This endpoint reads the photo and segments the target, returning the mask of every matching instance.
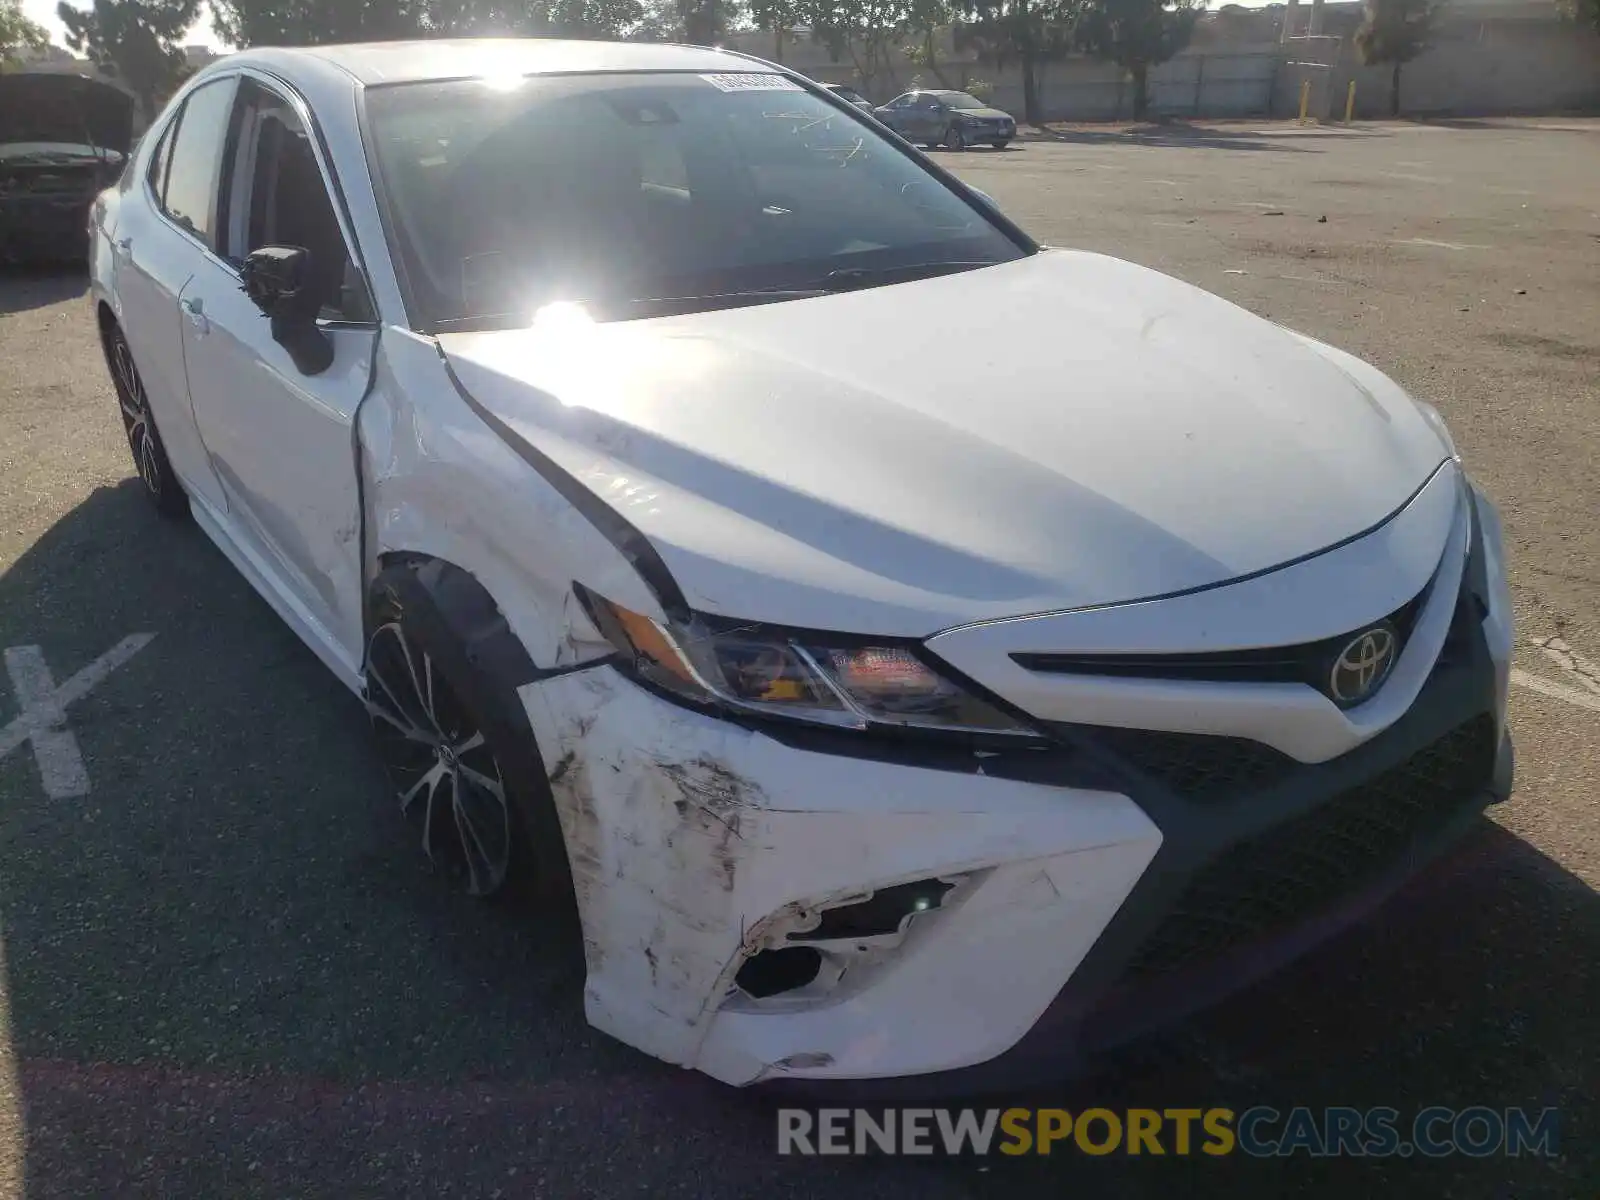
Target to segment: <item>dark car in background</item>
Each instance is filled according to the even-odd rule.
[[[95,196],[119,177],[133,138],[133,101],[128,94],[105,82],[71,74],[17,73],[0,75],[0,261],[82,261],[88,249],[87,216]]]
[[[874,106],[855,89],[847,85],[835,83],[822,83],[823,88],[849,103],[870,113],[874,112]]]
[[[877,118],[911,142],[931,147],[941,145],[950,150],[962,150],[979,143],[986,143],[997,149],[1003,149],[1016,134],[1015,118],[966,93],[952,90],[918,90],[905,93],[873,111]]]

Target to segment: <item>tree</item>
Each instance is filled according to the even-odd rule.
[[[24,14],[21,8],[21,0],[0,0],[0,68],[18,61],[23,51],[44,49],[50,43],[47,31]]]
[[[913,65],[930,70],[940,87],[950,87],[938,60],[938,41],[941,30],[952,22],[953,14],[948,0],[909,0],[907,19],[907,32],[914,40],[904,49],[905,56]]]
[[[678,19],[684,42],[695,45],[714,46],[723,39],[737,16],[737,4],[732,0],[677,0]]]
[[[784,44],[786,36],[797,26],[804,23],[803,0],[749,0],[748,15],[755,28],[772,35],[774,40],[774,59],[781,64],[784,59]]]
[[[1437,13],[1436,0],[1365,0],[1363,20],[1355,35],[1355,43],[1363,63],[1371,65],[1389,63],[1393,65],[1391,93],[1391,116],[1398,116],[1401,108],[1401,74],[1403,65],[1419,56],[1427,46]]]
[[[388,40],[421,36],[430,31],[430,19],[435,15],[424,0],[212,0],[213,27],[220,38],[240,48],[264,45],[292,46],[347,41]],[[455,17],[468,8],[478,8],[468,0],[451,4],[446,16]]]
[[[1589,26],[1600,33],[1600,0],[1558,0],[1558,6],[1564,16]]]
[[[1081,7],[1081,0],[956,0],[957,13],[965,19],[957,28],[957,43],[964,48],[970,47],[1002,69],[1014,62],[1020,67],[1023,83],[1025,121],[1037,125],[1043,118],[1037,79],[1038,65],[1063,56],[1071,48],[1073,27]]]
[[[547,16],[551,31],[558,36],[578,38],[603,39],[620,37],[624,31],[637,25],[644,18],[644,10],[641,0],[555,0],[550,5]]]
[[[910,10],[908,0],[805,0],[802,12],[814,35],[824,44],[835,62],[848,56],[864,91],[891,94],[898,90],[893,59],[909,28]]]
[[[1189,44],[1202,7],[1191,0],[1091,0],[1077,26],[1077,43],[1092,56],[1115,63],[1127,71],[1134,85],[1133,119],[1144,120],[1148,106],[1148,70],[1171,59]]]
[[[302,45],[345,41],[388,40],[437,36],[486,35],[529,35],[597,38],[617,36],[640,23],[645,14],[640,0],[212,0],[214,26],[219,36],[241,47],[256,45]]]
[[[641,20],[628,33],[629,40],[651,42],[679,42],[684,41],[677,0],[643,0]]]
[[[201,0],[93,0],[90,9],[79,9],[64,1],[58,5],[57,14],[65,27],[67,46],[83,53],[104,72],[115,76],[137,97],[146,116],[154,116],[158,98],[166,93],[185,65],[180,43],[198,16]]]

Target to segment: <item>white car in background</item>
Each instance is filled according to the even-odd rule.
[[[162,514],[189,514],[370,712],[401,803],[433,865],[475,895],[522,883],[576,909],[585,945],[588,1019],[629,1044],[735,1084],[939,1074],[975,1081],[1093,1051],[1244,985],[1376,902],[1511,786],[1505,707],[1511,620],[1496,510],[1470,482],[1438,416],[1369,366],[1170,277],[1102,255],[1042,248],[952,176],[820,87],[776,66],[706,48],[529,40],[340,46],[238,53],[203,69],[178,92],[93,212],[92,301],[139,475]]]

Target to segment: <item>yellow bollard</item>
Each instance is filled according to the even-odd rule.
[[[1298,122],[1302,125],[1307,124],[1307,117],[1311,87],[1310,80],[1303,80],[1300,93],[1300,100]]]
[[[1347,101],[1345,109],[1344,123],[1349,124],[1353,118],[1353,111],[1356,93],[1356,83],[1353,79],[1349,82],[1347,94]]]

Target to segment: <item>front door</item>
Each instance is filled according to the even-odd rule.
[[[241,84],[236,110],[233,159],[223,167],[228,176],[224,259],[207,261],[197,269],[180,296],[189,391],[199,431],[229,502],[229,533],[292,620],[303,624],[329,666],[353,679],[362,652],[362,570],[359,539],[360,507],[353,430],[355,411],[367,391],[377,334],[372,305],[337,218],[318,153],[295,104],[263,82],[247,76]],[[310,250],[310,283],[323,297],[320,330],[333,346],[332,364],[316,374],[304,374],[273,337],[269,320],[242,292],[237,267],[251,250],[278,245]]]

